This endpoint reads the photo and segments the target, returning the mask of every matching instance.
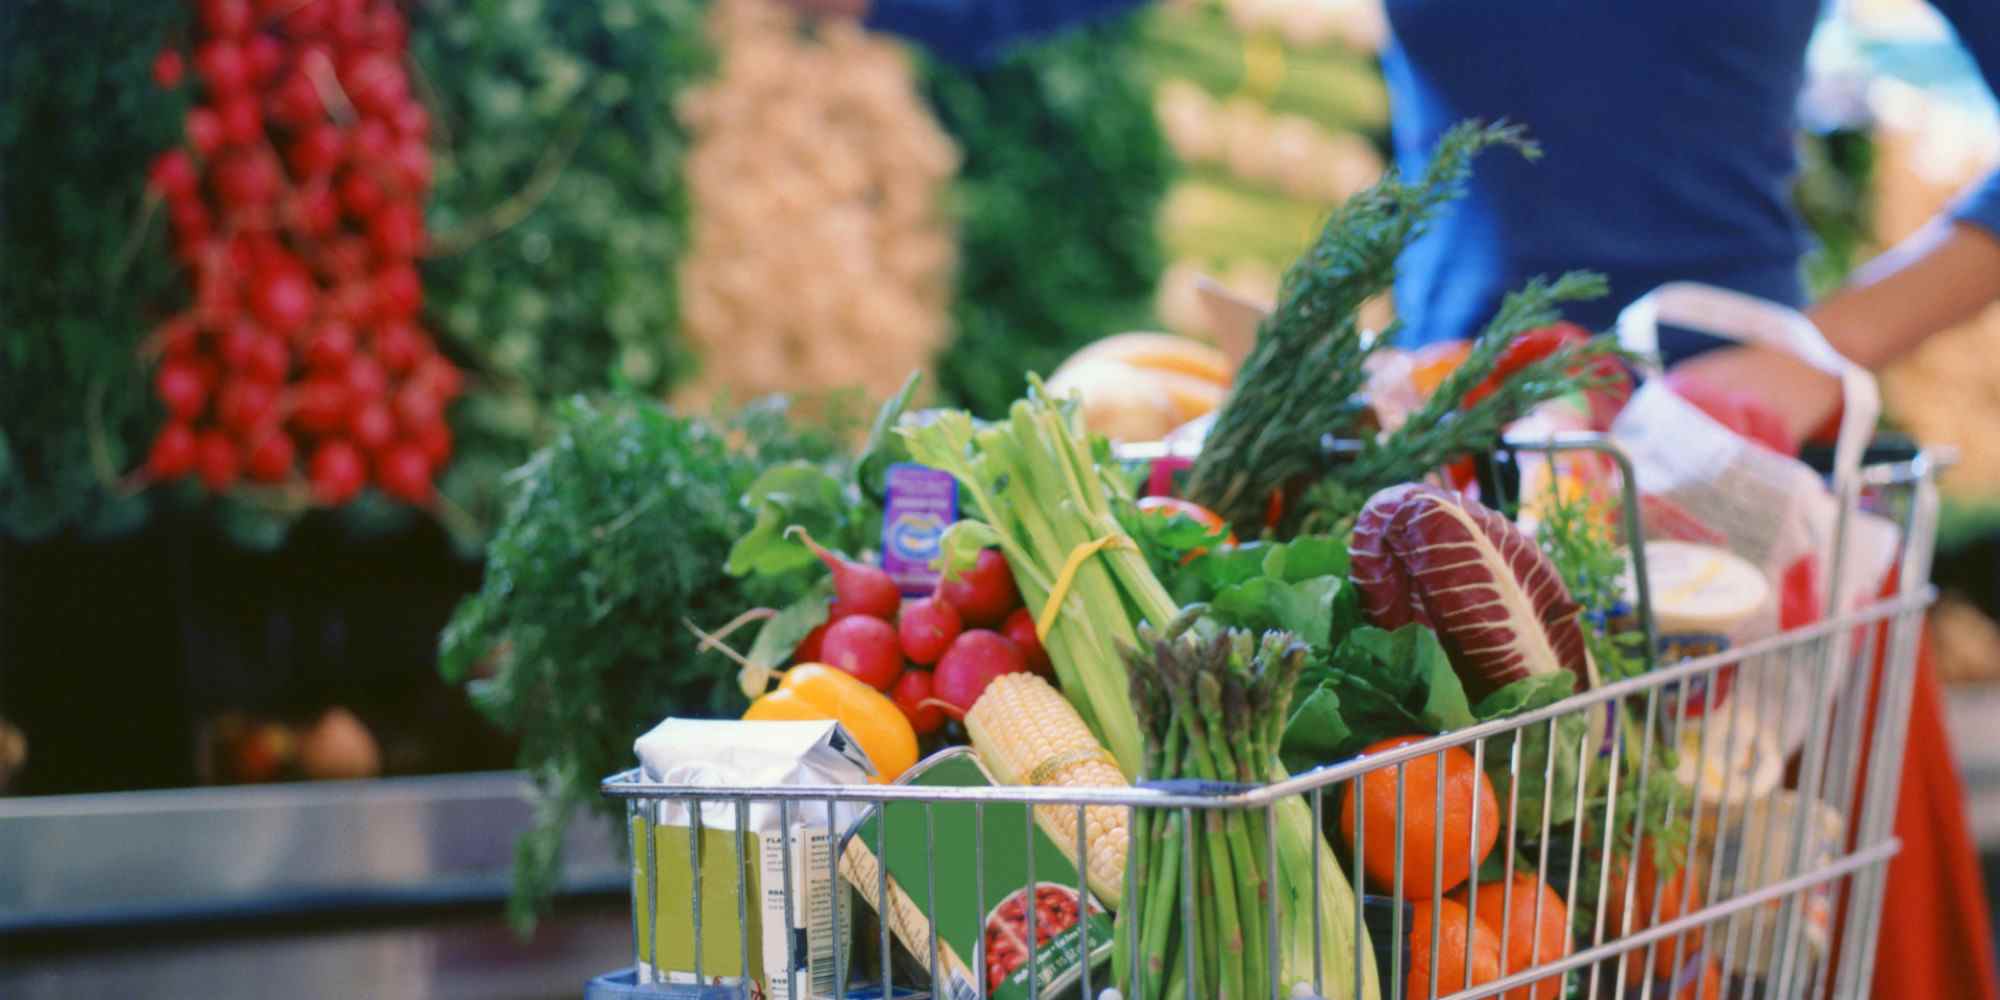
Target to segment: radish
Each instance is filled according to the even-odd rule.
[[[373,282],[374,307],[384,319],[407,318],[417,315],[422,305],[422,292],[421,279],[414,265],[407,263],[386,268],[377,274]]]
[[[360,453],[350,442],[334,440],[321,445],[311,458],[310,475],[314,499],[325,505],[336,506],[344,503],[360,492],[366,482],[366,467]]]
[[[197,459],[196,435],[189,426],[183,423],[170,423],[164,427],[154,441],[148,456],[146,468],[148,476],[157,480],[173,479],[192,471]]]
[[[257,342],[246,371],[249,377],[273,384],[283,383],[290,367],[290,355],[283,338],[266,332]]]
[[[855,615],[867,615],[881,620],[885,623],[896,615],[901,603],[900,591],[891,577],[882,569],[861,562],[844,559],[821,546],[802,527],[794,526],[787,530],[787,536],[795,533],[803,542],[830,570],[834,585],[834,596],[829,612],[829,621],[836,621]]]
[[[378,400],[363,405],[356,409],[349,420],[348,431],[355,442],[366,451],[375,452],[384,449],[394,441],[396,432],[395,422],[388,405]]]
[[[418,445],[406,442],[388,449],[378,457],[377,478],[385,493],[414,505],[423,506],[431,502],[434,490],[429,462]]]
[[[156,84],[163,89],[172,89],[178,87],[183,78],[185,68],[184,61],[179,51],[172,49],[162,49],[156,56],[152,66],[152,75]]]
[[[1019,647],[1030,670],[1046,678],[1053,679],[1052,663],[1041,641],[1034,618],[1026,608],[1018,608],[1008,616],[1002,626],[1001,633]]]
[[[212,156],[222,147],[224,139],[222,122],[218,113],[210,109],[198,107],[188,110],[184,120],[184,130],[192,147],[204,158]]]
[[[283,45],[273,36],[261,33],[253,36],[243,44],[242,49],[250,82],[254,85],[261,86],[269,82],[282,67],[286,54]]]
[[[317,433],[331,433],[342,429],[347,424],[352,406],[346,384],[341,380],[328,376],[313,376],[306,379],[296,390],[293,412],[295,421],[303,429]]]
[[[829,628],[829,623],[822,623],[811,630],[799,643],[793,651],[792,660],[793,664],[818,663],[822,654],[824,637]]]
[[[890,691],[892,699],[909,720],[915,733],[921,737],[936,731],[944,724],[945,716],[933,697],[933,675],[928,671],[913,668],[904,670]]]
[[[182,420],[191,420],[199,416],[206,404],[209,387],[198,366],[191,362],[175,360],[162,364],[155,376],[156,392],[172,416]]]
[[[441,420],[414,431],[412,437],[434,468],[442,467],[452,454],[453,441],[452,434],[448,426]]]
[[[864,615],[851,615],[834,622],[823,636],[820,661],[850,674],[881,691],[889,690],[902,672],[903,662],[895,628],[880,618]]]
[[[305,349],[305,358],[308,366],[319,370],[332,371],[343,370],[354,356],[356,349],[356,337],[351,325],[333,318],[322,324],[309,340]]]
[[[196,471],[206,487],[212,492],[219,493],[226,492],[237,480],[240,473],[240,456],[234,443],[224,432],[212,430],[201,433],[198,439]]]
[[[281,431],[273,430],[267,432],[251,446],[246,463],[247,470],[251,478],[261,482],[280,482],[290,477],[295,459],[295,447],[291,438]]]
[[[224,426],[246,436],[265,422],[275,414],[279,391],[275,386],[247,379],[234,379],[223,386],[216,408],[219,418]]]
[[[247,93],[239,93],[223,99],[216,108],[222,130],[223,138],[227,143],[240,146],[247,146],[263,137],[263,129],[261,105],[256,97]]]
[[[216,39],[208,42],[195,51],[194,60],[196,71],[213,94],[225,94],[237,92],[243,88],[248,79],[248,68],[239,47],[233,42],[226,39]]]
[[[940,579],[936,593],[956,608],[966,625],[989,627],[1000,624],[1011,610],[1019,606],[1020,600],[1011,572],[1003,555],[996,549],[987,549],[980,552],[973,567],[955,578],[948,576]]]
[[[912,601],[903,608],[898,620],[898,631],[903,653],[913,662],[926,665],[934,664],[957,638],[962,630],[962,622],[956,609],[942,598],[930,597]]]
[[[941,703],[949,715],[962,719],[995,677],[1028,669],[1020,648],[1001,634],[989,630],[976,629],[963,632],[940,659],[933,673],[933,703]]]
[[[158,155],[149,169],[148,184],[161,197],[184,197],[193,193],[199,182],[192,158],[184,150],[170,149]]]

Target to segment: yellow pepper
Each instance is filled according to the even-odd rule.
[[[875,782],[889,784],[917,761],[917,740],[912,726],[899,707],[885,695],[846,672],[825,664],[807,663],[787,670],[778,688],[755,699],[743,717],[747,721],[774,721],[837,720],[858,743],[879,772]]]

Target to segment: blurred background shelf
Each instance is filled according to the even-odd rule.
[[[467,998],[527,1000],[575,996],[589,977],[630,962],[628,875],[607,827],[595,823],[575,825],[566,847],[569,864],[558,903],[531,940],[518,937],[502,919],[516,837],[530,822],[526,780],[514,771],[446,776],[0,799],[0,968],[0,996],[23,1000],[90,995]]]
[[[125,927],[156,922],[274,918],[328,912],[497,903],[506,898],[516,835],[529,824],[528,783],[515,771],[335,782],[0,799],[0,900],[0,934]],[[607,826],[578,823],[567,843],[568,871],[564,888],[571,893],[622,893],[628,879]]]

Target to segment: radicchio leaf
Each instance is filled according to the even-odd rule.
[[[1590,687],[1590,671],[1578,617],[1582,608],[1569,596],[1553,564],[1537,546],[1499,514],[1456,493],[1428,485],[1408,484],[1376,492],[1359,514],[1351,542],[1351,574],[1366,618],[1379,628],[1394,629],[1413,622],[1435,629],[1458,675],[1474,698],[1481,698],[1515,681],[1562,669],[1574,674],[1578,692]]]

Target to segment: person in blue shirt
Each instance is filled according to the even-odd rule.
[[[1808,307],[1800,264],[1809,242],[1789,196],[1796,169],[1797,102],[1805,74],[1806,49],[1825,0],[1513,0],[1385,0],[1392,38],[1383,56],[1397,166],[1418,173],[1441,132],[1467,118],[1523,123],[1546,154],[1536,162],[1497,153],[1480,158],[1466,198],[1443,215],[1400,261],[1394,300],[1408,346],[1470,336],[1505,295],[1531,277],[1584,267],[1607,275],[1611,295],[1569,308],[1570,319],[1605,330],[1623,304],[1670,280],[1702,281],[1797,307]],[[1969,319],[2000,293],[2000,175],[1972,189],[1946,216],[1860,270],[1843,290],[1809,307],[1809,313],[1841,353],[1873,369],[1889,364],[1931,334]],[[945,60],[972,65],[993,61],[1019,41],[1138,5],[1138,0],[790,0],[797,8],[863,17],[869,26],[911,38]],[[1819,427],[1838,406],[1838,386],[1817,371],[1779,355],[1667,331],[1662,353],[1707,384],[1761,395],[1785,416],[1796,439]],[[1991,86],[2000,80],[2000,0],[1932,0],[1955,27]]]

